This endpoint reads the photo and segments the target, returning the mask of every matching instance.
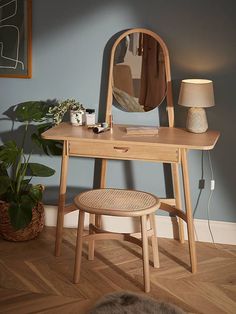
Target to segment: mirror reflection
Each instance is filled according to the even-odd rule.
[[[161,104],[166,94],[166,88],[165,65],[163,51],[158,41],[157,41],[150,35],[143,33],[132,33],[121,40],[116,48],[114,57],[113,74],[113,91],[114,105],[124,111],[133,112],[144,112],[152,110]]]

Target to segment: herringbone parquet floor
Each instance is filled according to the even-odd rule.
[[[111,241],[98,241],[96,245],[95,261],[87,261],[87,248],[84,244],[82,267],[82,275],[80,283],[75,286],[72,282],[74,259],[75,236],[76,231],[72,229],[66,229],[63,245],[62,256],[57,258],[53,255],[55,234],[54,228],[46,228],[38,239],[22,243],[14,243],[0,240],[0,313],[8,314],[13,313],[22,314],[27,313],[77,313],[82,314],[88,312],[89,308],[103,295],[114,291],[127,290],[142,293],[142,275],[141,248],[127,242]],[[188,313],[210,313],[214,314],[231,313],[236,313],[236,246],[215,245],[204,243],[197,243],[198,267],[198,272],[194,275],[189,272],[189,259],[187,243],[183,245],[174,240],[159,238],[159,245],[161,268],[157,269],[150,267],[151,273],[151,289],[150,296],[176,304]]]

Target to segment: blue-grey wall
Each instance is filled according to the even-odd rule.
[[[143,27],[153,30],[163,38],[169,48],[172,74],[175,104],[177,103],[180,81],[185,78],[208,78],[214,81],[216,106],[207,110],[210,128],[221,131],[221,137],[216,147],[211,154],[216,185],[210,206],[210,218],[214,220],[236,221],[235,205],[236,201],[235,141],[236,121],[235,90],[236,64],[236,6],[234,0],[200,0],[196,1],[182,0],[152,0],[148,1],[132,0],[122,0],[118,1],[106,0],[95,1],[61,0],[33,1],[33,79],[0,79],[0,88],[1,118],[4,111],[10,106],[28,100],[46,100],[76,98],[87,106],[98,110],[98,105],[105,105],[104,90],[105,75],[102,70],[107,64],[103,56],[105,46],[111,37],[117,32],[128,28]],[[129,187],[150,191],[160,196],[165,196],[165,189],[163,183],[163,169],[160,164],[140,162],[109,161],[107,181],[108,186]],[[94,161],[90,159],[78,159],[72,158],[68,179],[71,193],[76,192],[76,186],[80,189],[93,187],[93,177]],[[54,176],[40,181],[48,187],[45,196],[45,202],[54,204],[57,197],[60,167],[60,158],[34,156],[35,161],[42,161],[58,170]],[[201,152],[190,152],[189,158],[191,187],[193,208],[195,207],[199,193],[198,182],[201,176]],[[156,124],[157,111],[133,115],[114,110],[114,122],[123,122]],[[195,214],[196,218],[207,219],[207,204],[209,193],[210,170],[207,153],[204,153],[204,173],[206,180],[206,187],[203,191]],[[177,105],[176,109],[177,125],[182,126],[186,111]],[[3,136],[12,126],[9,121],[1,119],[0,131]]]

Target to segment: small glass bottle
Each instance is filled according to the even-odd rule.
[[[86,122],[85,120],[86,125],[94,125],[95,123],[95,109],[86,109]]]

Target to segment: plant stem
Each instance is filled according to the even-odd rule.
[[[29,124],[27,120],[25,123],[25,127],[22,141],[20,149],[20,153],[18,162],[16,167],[15,180],[18,181],[18,176],[21,166],[22,161],[22,157],[24,157],[24,153],[23,155],[25,141],[28,129],[28,124]]]
[[[26,172],[29,162],[32,152],[28,155],[28,156],[27,160],[24,163],[22,168],[21,166],[21,170],[17,181],[17,185],[16,190],[18,196],[19,194],[22,183],[23,180],[25,176]],[[24,158],[26,157],[24,156],[23,156]]]
[[[27,133],[28,129],[29,123],[27,120],[25,123],[25,128],[23,137],[22,142],[21,149],[24,149],[24,146]]]
[[[29,122],[27,120],[25,123],[25,128],[22,141],[20,152],[20,154],[16,169],[16,194],[19,195],[22,182],[22,181],[24,178],[29,161],[32,152],[31,152],[26,161],[26,158],[24,154],[24,147],[27,133],[28,129]],[[22,159],[24,159],[24,163],[22,168],[22,166]]]

